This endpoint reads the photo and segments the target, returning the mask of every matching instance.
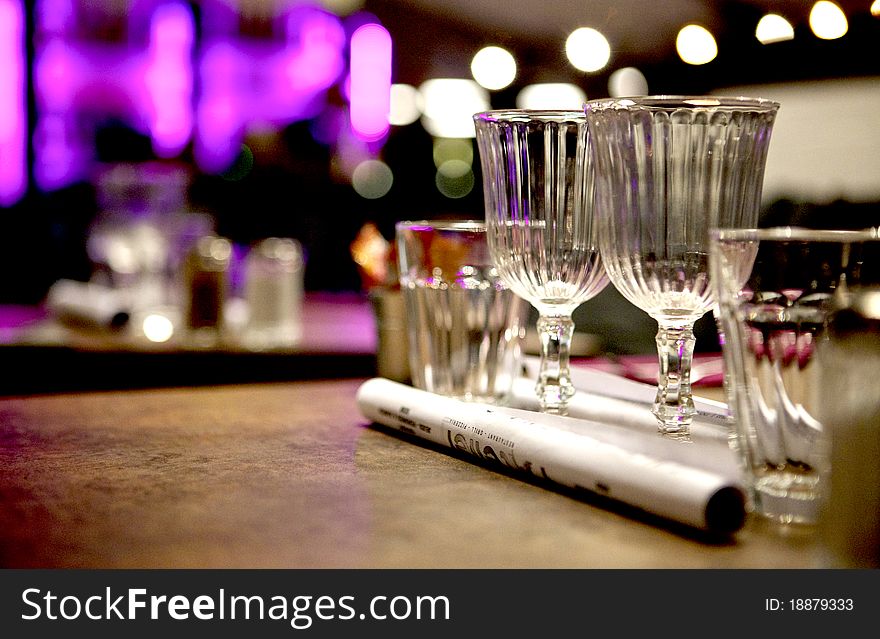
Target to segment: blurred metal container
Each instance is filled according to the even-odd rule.
[[[409,364],[409,354],[406,310],[402,290],[395,288],[375,287],[368,293],[375,319],[377,339],[377,374],[381,377],[409,384],[411,380]]]

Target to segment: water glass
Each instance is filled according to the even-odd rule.
[[[527,304],[501,281],[489,254],[485,224],[479,221],[402,221],[395,226],[401,287],[407,312],[410,372],[413,385],[418,388],[468,401],[503,403],[511,391],[513,382],[521,373],[521,344],[528,315]]]
[[[849,297],[863,288],[877,283],[880,260],[880,241],[876,231],[822,231],[784,227],[758,230],[714,230],[710,250],[710,265],[725,339],[723,346],[727,370],[726,391],[736,431],[736,445],[757,514],[785,524],[815,524],[825,495],[830,464],[830,440],[823,406],[829,386],[839,384],[842,374],[828,346],[827,320],[834,308],[847,305]],[[853,373],[846,374],[846,383],[854,387],[866,383]]]
[[[609,279],[624,297],[657,321],[658,387],[653,409],[660,432],[685,439],[695,412],[689,373],[695,346],[694,323],[714,306],[708,263],[709,230],[713,228],[746,228],[757,225],[765,164],[778,103],[758,98],[701,96],[650,96],[634,98],[592,100],[585,104],[597,165],[597,220],[599,247]]]
[[[535,389],[541,411],[565,415],[575,390],[571,380],[570,351],[575,325],[571,314],[578,306],[596,296],[608,283],[600,255],[596,234],[594,197],[596,177],[590,152],[591,140],[584,113],[579,111],[514,109],[475,113],[474,121],[483,175],[485,211],[490,250],[499,273],[508,286],[538,311],[536,326],[540,347],[540,364]]]

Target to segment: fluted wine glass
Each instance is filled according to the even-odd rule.
[[[570,345],[574,330],[573,311],[608,285],[600,257],[594,222],[594,172],[588,151],[590,136],[583,111],[544,110],[492,110],[474,115],[484,186],[485,211],[490,251],[500,277],[516,294],[530,302],[539,313],[537,327],[541,348],[540,367],[536,388],[541,411],[564,415],[574,391],[569,368]]]
[[[608,276],[622,295],[658,322],[657,343],[659,359],[658,389],[653,408],[661,433],[686,434],[695,412],[689,375],[695,342],[693,331],[694,322],[715,306],[708,269],[709,229],[757,227],[765,166],[771,134],[779,103],[757,98],[701,96],[647,96],[589,101],[584,107],[595,149],[598,183],[597,225],[600,249]]]

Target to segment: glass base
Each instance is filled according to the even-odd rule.
[[[782,524],[801,524],[812,525],[817,523],[821,504],[818,476],[798,474],[782,471],[757,478],[753,489],[754,511],[758,515]]]
[[[574,394],[574,390],[573,386],[564,386],[547,384],[543,386],[539,385],[536,390],[539,396],[541,412],[566,416],[568,412],[568,402]]]
[[[655,403],[652,412],[658,420],[658,428],[661,433],[670,435],[677,434],[688,433],[691,424],[696,411],[692,400],[689,396],[683,405],[670,405]]]

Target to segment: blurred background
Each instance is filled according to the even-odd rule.
[[[144,282],[173,280],[184,267],[185,256],[199,236],[216,235],[228,240],[233,268],[255,242],[270,237],[294,238],[302,248],[305,291],[364,293],[395,278],[388,251],[396,220],[483,217],[482,182],[470,115],[483,109],[544,106],[580,108],[584,99],[637,94],[738,94],[774,99],[783,103],[771,145],[765,183],[762,222],[861,227],[880,224],[880,13],[878,0],[723,0],[221,0],[0,0],[0,305],[40,305],[58,280],[89,281],[118,287],[137,282],[143,295],[156,294]],[[652,351],[654,322],[630,306],[610,287],[576,314],[579,330],[600,335],[606,350],[620,353]],[[711,325],[699,347],[713,349]]]

